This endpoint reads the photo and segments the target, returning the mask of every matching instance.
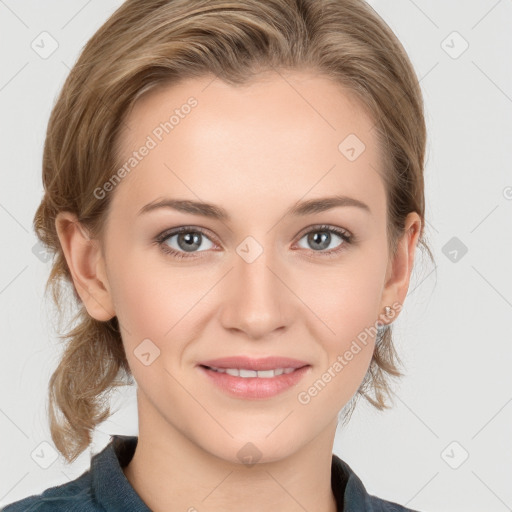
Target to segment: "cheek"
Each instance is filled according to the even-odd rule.
[[[117,254],[112,255],[119,263],[112,266],[113,270],[109,276],[116,313],[120,323],[123,341],[129,364],[137,378],[137,368],[141,364],[137,360],[139,353],[143,351],[142,347],[146,347],[153,356],[158,354],[158,365],[165,363],[166,367],[173,363],[178,365],[184,348],[179,341],[189,339],[194,333],[194,320],[201,309],[200,303],[205,293],[211,285],[206,285],[204,279],[189,272],[185,273],[165,264],[165,256],[148,256],[148,252],[123,253],[120,245]],[[172,345],[172,355],[168,350]]]
[[[315,314],[310,316],[309,329],[313,337],[321,345],[324,356],[313,379],[302,386],[297,397],[300,404],[309,404],[305,409],[320,414],[324,410],[339,411],[357,391],[367,371],[372,358],[375,343],[376,329],[387,261],[385,248],[376,245],[371,250],[359,251],[343,261],[334,272],[332,267],[316,274],[314,284],[309,281],[309,286],[301,285],[304,300]]]
[[[189,304],[200,297],[201,283],[194,283],[189,273],[187,280],[183,279],[178,268],[166,265],[165,255],[159,253],[158,248],[151,248],[131,249],[128,242],[120,240],[110,254],[109,266],[111,270],[109,274],[109,279],[116,312],[119,319],[130,333],[145,337],[152,335],[157,339],[161,339],[186,312],[192,306]]]
[[[370,266],[370,261],[360,261],[360,265],[347,266],[335,274],[331,272],[330,277],[319,281],[315,279],[315,292],[310,291],[306,301],[319,318],[311,316],[310,329],[314,338],[321,345],[323,356],[313,377],[298,390],[297,399],[307,413],[320,416],[327,411],[339,412],[358,390],[371,362],[375,344],[376,331],[382,287],[383,265],[373,259]]]
[[[341,263],[337,269],[330,268],[316,275],[313,284],[309,281],[309,286],[302,285],[304,300],[315,314],[317,321],[311,324],[315,327],[316,339],[324,340],[328,348],[341,350],[348,343],[366,329],[373,327],[378,319],[380,303],[382,295],[386,264],[384,257],[379,256],[379,251],[358,251]]]

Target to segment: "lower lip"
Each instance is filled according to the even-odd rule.
[[[298,383],[309,370],[312,366],[307,366],[297,369],[290,373],[268,378],[253,377],[249,378],[238,377],[215,371],[202,366],[197,366],[201,371],[210,378],[212,382],[222,390],[232,396],[249,399],[263,399],[273,397],[285,391]]]

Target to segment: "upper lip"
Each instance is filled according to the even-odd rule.
[[[245,356],[234,356],[209,360],[200,362],[199,365],[217,368],[224,368],[257,370],[268,370],[280,368],[300,368],[305,366],[309,366],[309,363],[299,360],[285,357],[271,356],[257,359]]]

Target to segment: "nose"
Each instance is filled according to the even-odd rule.
[[[262,254],[255,260],[249,263],[241,257],[235,258],[234,267],[225,280],[221,307],[220,320],[225,329],[236,332],[243,333],[250,339],[260,339],[272,336],[273,332],[282,331],[287,328],[292,320],[293,310],[293,295],[285,285],[286,277],[275,261],[267,256],[268,252],[264,250]]]

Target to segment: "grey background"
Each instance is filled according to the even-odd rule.
[[[398,395],[394,409],[380,413],[361,402],[345,430],[338,430],[334,451],[351,465],[371,493],[421,511],[512,511],[512,373],[512,314],[512,70],[512,0],[431,1],[373,0],[371,4],[396,33],[408,52],[418,74],[424,94],[429,135],[426,172],[427,232],[436,260],[436,269],[418,251],[417,264],[404,310],[395,323],[397,347],[408,374],[395,388]],[[104,447],[112,433],[137,435],[135,387],[116,392],[112,400],[115,414],[98,428],[91,446],[71,465],[66,465],[53,448],[46,417],[46,392],[49,378],[58,361],[61,349],[52,325],[53,306],[43,302],[43,288],[51,266],[32,253],[36,239],[31,227],[33,216],[42,195],[40,167],[46,125],[51,107],[81,48],[122,1],[104,0],[45,2],[0,0],[0,146],[1,150],[0,225],[1,236],[0,271],[1,356],[0,361],[0,506],[76,478],[89,468],[90,457]],[[44,59],[33,48],[46,30],[59,46]],[[51,49],[52,40],[46,38],[44,48]]]

